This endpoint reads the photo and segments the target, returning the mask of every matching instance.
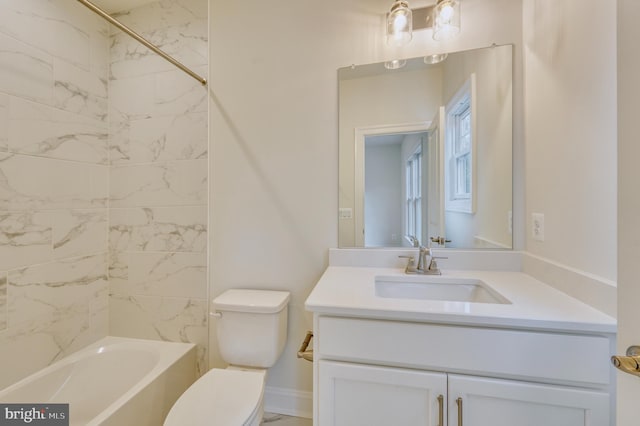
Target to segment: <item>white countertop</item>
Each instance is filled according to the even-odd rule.
[[[305,302],[306,309],[317,314],[456,324],[575,332],[598,333],[616,333],[615,319],[521,272],[453,270],[442,270],[442,277],[452,277],[481,280],[511,302],[510,304],[478,303],[386,298],[375,296],[375,276],[408,276],[399,268],[329,266]]]

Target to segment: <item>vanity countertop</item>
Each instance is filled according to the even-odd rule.
[[[442,270],[442,278],[480,279],[511,302],[507,304],[478,303],[388,298],[375,296],[375,276],[386,276],[407,277],[403,269],[391,268],[329,266],[305,302],[306,309],[317,314],[397,320],[482,326],[593,333],[616,333],[615,319],[521,272],[453,270]]]

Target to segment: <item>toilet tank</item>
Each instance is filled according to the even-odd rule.
[[[236,289],[226,291],[214,299],[212,306],[213,310],[222,315],[216,319],[216,325],[218,348],[223,359],[230,365],[260,368],[269,368],[275,364],[284,349],[287,336],[287,306],[290,296],[289,292],[283,291]]]

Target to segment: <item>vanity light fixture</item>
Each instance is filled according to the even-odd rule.
[[[433,32],[433,39],[437,41],[450,39],[459,33],[461,28],[460,21],[460,4],[459,0],[438,0],[438,1],[432,12]]]
[[[411,40],[413,31],[432,28],[433,32],[432,36],[434,40],[439,41],[450,39],[459,33],[461,29],[461,23],[460,0],[437,0],[436,4],[431,6],[413,9],[409,9],[408,1],[395,1],[391,7],[390,11],[387,15],[387,43],[393,46],[400,47],[408,44]]]
[[[435,54],[429,55],[424,57],[424,63],[430,65],[437,64],[443,61],[447,58],[448,54],[446,53],[442,53],[440,54]]]
[[[403,59],[396,59],[394,60],[388,61],[384,63],[385,68],[391,70],[399,69],[405,66],[407,61]]]
[[[399,47],[406,45],[412,40],[412,12],[406,1],[395,1],[391,7],[389,14],[387,16],[387,43],[394,46]]]

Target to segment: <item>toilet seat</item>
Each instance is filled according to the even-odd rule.
[[[236,426],[254,424],[256,416],[261,414],[265,375],[265,371],[254,371],[223,369],[212,369],[200,378],[184,392],[172,407],[164,422],[164,426]]]

